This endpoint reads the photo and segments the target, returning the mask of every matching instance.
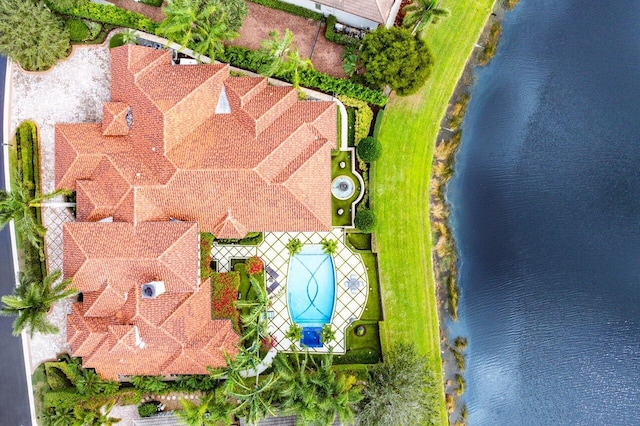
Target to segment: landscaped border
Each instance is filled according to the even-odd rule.
[[[436,295],[432,264],[432,239],[428,213],[432,155],[441,120],[445,114],[448,103],[466,62],[491,12],[495,0],[480,0],[473,4],[451,0],[443,0],[439,6],[450,11],[450,16],[436,25],[429,26],[423,36],[437,60],[430,79],[417,94],[407,97],[394,97],[386,108],[378,136],[385,148],[385,154],[374,165],[372,175],[372,203],[378,219],[376,237],[385,320],[380,329],[383,352],[389,351],[395,343],[413,343],[418,351],[428,357],[431,369],[437,377],[442,378],[442,363],[440,353],[440,335]],[[442,425],[448,424],[443,386],[438,389],[437,398]]]

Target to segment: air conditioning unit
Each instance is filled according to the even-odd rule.
[[[153,281],[142,285],[142,299],[154,299],[165,292],[165,285],[163,281]]]

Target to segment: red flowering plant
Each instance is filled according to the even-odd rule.
[[[254,256],[247,259],[245,263],[245,270],[248,275],[254,275],[258,274],[263,271],[264,267],[264,263],[258,256]]]
[[[239,313],[236,307],[236,302],[238,298],[238,291],[240,283],[240,275],[236,272],[228,272],[226,273],[214,273],[212,277],[212,317],[215,319],[231,319],[237,328],[239,324]]]
[[[262,338],[261,340],[262,350],[266,352],[275,347],[277,343],[277,341],[276,337],[270,334],[271,335]]]

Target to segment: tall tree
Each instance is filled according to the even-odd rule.
[[[56,284],[62,273],[58,270],[45,277],[42,281],[38,281],[28,274],[20,271],[18,284],[13,295],[6,295],[1,298],[3,305],[0,314],[6,316],[16,316],[13,326],[13,334],[18,335],[25,329],[29,330],[31,337],[35,332],[46,333],[57,333],[59,329],[48,321],[46,315],[55,302],[75,294],[76,290],[68,288],[71,280],[63,280]]]
[[[308,59],[302,59],[297,48],[292,46],[294,39],[293,33],[287,28],[283,36],[276,30],[269,32],[269,38],[262,41],[261,55],[265,63],[258,70],[259,73],[268,77],[280,72],[292,73],[294,87],[299,89],[299,73],[304,70],[313,69],[312,62]]]
[[[63,190],[59,190],[49,194],[32,196],[32,190],[26,186],[21,177],[21,175],[16,168],[13,173],[14,179],[12,191],[0,190],[0,229],[5,227],[13,219],[17,231],[23,238],[40,251],[41,258],[44,254],[43,249],[43,240],[46,230],[37,220],[33,208],[41,205],[43,201],[50,199],[59,195],[68,194],[68,191]]]
[[[447,10],[438,8],[439,0],[414,0],[414,2],[404,8],[405,16],[402,23],[404,27],[411,28],[412,35],[421,31],[428,25],[432,18],[443,16],[448,16],[449,12]]]
[[[26,70],[39,71],[47,69],[69,54],[70,46],[69,36],[62,23],[42,2],[33,0],[0,0],[0,53],[19,63]]]
[[[442,424],[433,396],[437,391],[438,385],[434,372],[429,370],[427,358],[416,354],[415,347],[408,345],[399,345],[392,349],[385,357],[384,363],[373,366],[370,370],[370,378],[364,390],[364,397],[359,406],[358,420],[362,425],[379,426],[419,424]]]
[[[302,356],[295,350],[293,355],[286,357],[279,354],[274,361],[275,371],[279,378],[276,395],[280,403],[280,410],[284,413],[295,414],[300,425],[331,425],[337,415],[342,423],[351,423],[355,418],[355,409],[357,404],[362,398],[361,387],[356,385],[356,378],[351,375],[335,373],[332,369],[332,354],[323,355],[320,363],[316,362],[306,350]]]
[[[223,42],[238,37],[238,32],[247,13],[247,6],[243,0],[170,0],[163,10],[166,16],[165,20],[160,25],[157,33],[172,41],[192,49],[198,54],[209,56],[211,60],[224,50]]]
[[[390,28],[381,27],[366,35],[363,41],[361,59],[364,70],[364,80],[370,85],[377,88],[381,88],[388,85],[400,95],[406,95],[414,93],[425,83],[430,74],[433,60],[428,48],[421,39],[414,37],[408,29],[395,27]]]

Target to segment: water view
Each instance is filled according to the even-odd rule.
[[[497,56],[487,68],[477,71],[477,81],[464,125],[463,145],[457,157],[457,172],[447,191],[461,259],[461,289],[460,322],[452,327],[455,333],[469,336],[465,402],[469,410],[469,425],[636,425],[640,416],[640,192],[640,2],[529,1],[525,0],[508,16]]]

